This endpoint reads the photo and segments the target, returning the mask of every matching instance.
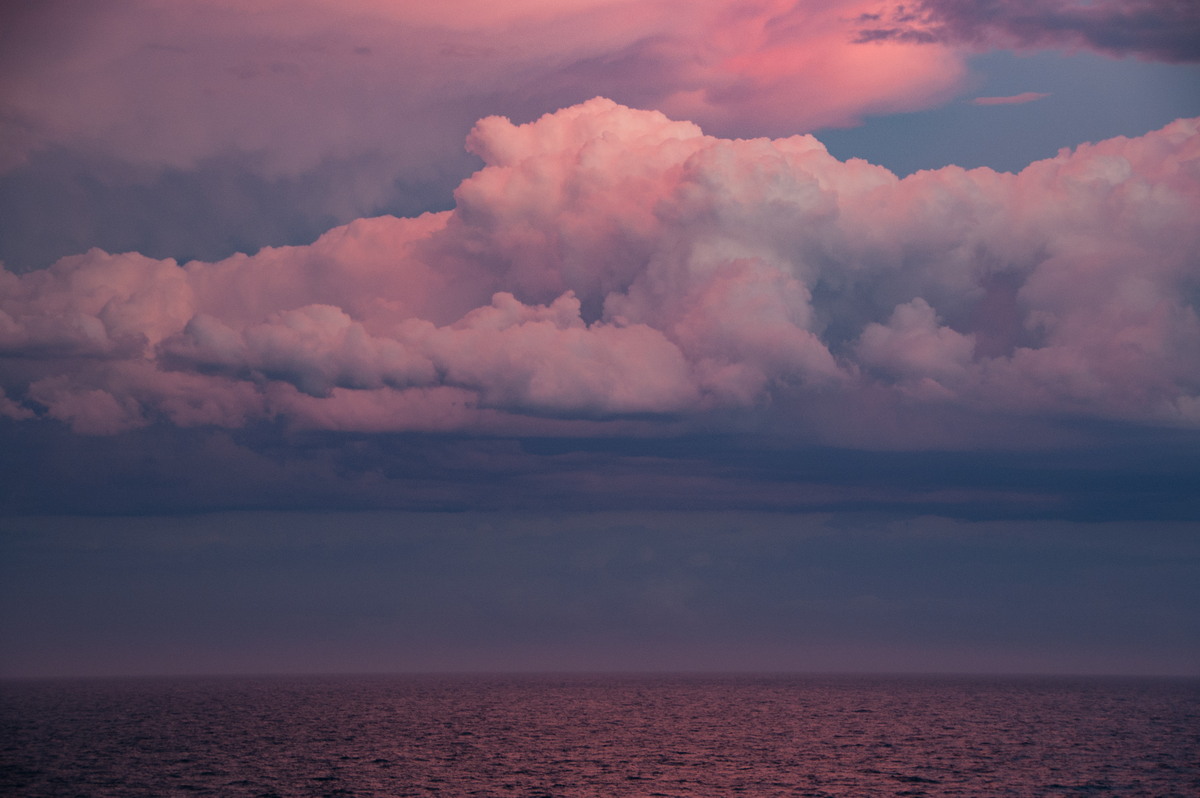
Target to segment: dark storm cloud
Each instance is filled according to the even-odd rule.
[[[1093,3],[1074,0],[917,0],[860,17],[859,42],[897,41],[930,44],[953,44],[992,48],[1013,47],[1023,49],[1082,47],[1118,56],[1131,55],[1146,59],[1180,63],[1200,61],[1200,7],[1190,0],[1102,0]]]
[[[438,156],[438,165],[400,173],[372,199],[346,196],[343,185],[374,159],[366,155],[357,160],[330,160],[294,176],[263,176],[251,157],[208,158],[193,169],[173,167],[149,169],[111,158],[84,155],[57,146],[31,154],[27,161],[0,176],[0,259],[8,270],[22,273],[47,266],[62,257],[96,247],[112,252],[136,251],[158,258],[216,260],[235,252],[254,252],[264,247],[311,241],[337,223],[368,212],[389,212],[404,216],[451,207],[453,185],[479,163],[459,147]]]
[[[749,434],[695,434],[679,437],[528,438],[422,434],[295,433],[280,425],[258,425],[238,431],[152,427],[115,436],[79,437],[58,426],[0,422],[0,504],[8,515],[63,513],[115,515],[199,513],[232,510],[285,510],[370,509],[416,511],[672,510],[875,511],[929,513],[966,519],[1185,520],[1200,517],[1193,476],[1200,471],[1200,440],[1195,433],[1084,425],[1079,440],[1104,441],[1055,451],[877,451],[832,448]]]

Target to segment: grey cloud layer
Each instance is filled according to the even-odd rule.
[[[1188,0],[1032,0],[919,0],[913,3],[897,5],[886,12],[863,14],[859,41],[900,41],[1028,48],[1083,47],[1118,56],[1133,55],[1146,59],[1170,62],[1200,62],[1200,7]]]
[[[951,167],[904,178],[861,161],[838,162],[812,136],[734,141],[705,136],[695,125],[597,99],[518,127],[496,116],[479,122],[468,144],[488,165],[458,187],[456,210],[408,219],[366,218],[331,231],[310,246],[270,249],[217,262],[187,264],[95,250],[27,275],[0,273],[0,325],[5,415],[59,419],[83,433],[113,433],[154,423],[235,427],[270,417],[321,429],[506,431],[586,435],[674,428],[693,422],[728,426],[764,416],[831,441],[919,445],[918,435],[896,428],[904,414],[1112,419],[1159,425],[1200,426],[1200,185],[1198,120],[1183,120],[1139,138],[1110,140],[1031,165],[1018,175]]]

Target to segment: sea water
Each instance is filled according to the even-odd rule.
[[[16,796],[358,796],[514,796],[540,798],[687,796],[1200,796],[1200,680],[931,677],[702,676],[575,676],[374,676],[17,681],[0,684],[0,794]]]

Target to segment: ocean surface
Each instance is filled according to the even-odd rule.
[[[1200,680],[930,677],[708,676],[342,676],[334,677],[204,678],[0,682],[0,796],[43,796],[518,796],[525,798],[692,796],[1200,796]]]

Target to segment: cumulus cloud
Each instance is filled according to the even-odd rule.
[[[962,44],[987,47],[1062,48],[1082,47],[1117,56],[1134,55],[1144,59],[1177,63],[1200,61],[1200,8],[1188,0],[984,0],[920,0],[875,10],[860,16],[859,42],[896,41],[919,43]]]
[[[756,417],[836,440],[850,427],[889,435],[899,413],[972,413],[999,418],[1099,418],[1165,425],[1200,426],[1200,228],[1200,120],[1183,120],[1141,137],[1083,145],[1013,174],[949,167],[901,178],[861,160],[837,161],[813,136],[732,141],[707,135],[696,125],[598,98],[521,125],[493,116],[477,123],[467,144],[487,164],[457,188],[455,210],[415,217],[362,219],[330,231],[312,244],[187,264],[95,250],[23,276],[0,271],[0,348],[4,415],[55,418],[84,433],[110,433],[155,423],[236,427],[272,417],[321,429],[494,431],[589,435],[634,429],[668,432],[693,424],[737,427]]]

